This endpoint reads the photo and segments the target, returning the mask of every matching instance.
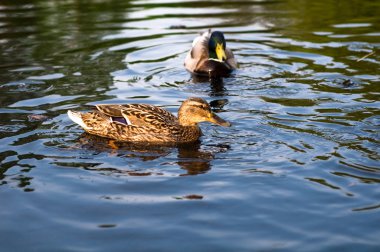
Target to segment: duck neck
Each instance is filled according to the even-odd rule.
[[[215,50],[209,50],[209,59],[219,60],[218,59],[217,55],[215,51]]]
[[[192,142],[198,140],[201,135],[202,137],[202,132],[198,125],[193,125],[195,126],[185,126],[181,127],[181,135],[184,136],[186,141],[188,142]]]
[[[186,117],[185,116],[181,116],[181,114],[179,114],[178,119],[178,121],[181,126],[190,127],[199,127],[196,125],[198,124],[190,120]]]

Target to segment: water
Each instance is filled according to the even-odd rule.
[[[380,1],[297,1],[293,0],[249,1],[132,1],[3,1],[0,5],[0,77],[0,163],[0,251],[324,251],[380,251],[380,236],[379,89]],[[67,109],[84,110],[91,104],[139,102],[163,106],[176,113],[181,101],[190,96],[202,97],[212,103],[216,112],[234,125],[229,129],[205,123],[201,125],[204,134],[199,143],[190,146],[172,147],[147,147],[124,144],[114,148],[112,142],[86,134],[66,116]],[[193,79],[182,65],[195,34],[210,27],[223,31],[239,63],[239,70],[220,84]]]

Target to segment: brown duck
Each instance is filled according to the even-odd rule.
[[[80,125],[88,133],[121,141],[132,142],[172,143],[183,143],[197,141],[202,133],[197,123],[206,121],[223,126],[229,127],[230,123],[224,120],[211,111],[209,104],[204,100],[200,98],[189,98],[181,104],[178,113],[178,118],[169,112],[159,107],[146,104],[133,104],[117,105],[107,104],[95,106],[95,110],[87,113],[77,112],[69,110],[68,115],[72,121]]]

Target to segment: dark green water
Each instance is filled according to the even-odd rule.
[[[380,251],[380,235],[380,101],[380,1],[344,1],[271,0],[263,1],[161,1],[28,1],[0,1],[0,251]],[[66,116],[67,109],[86,110],[90,104],[141,102],[163,106],[175,113],[181,101],[190,96],[199,96],[213,103],[216,112],[234,124],[230,129],[204,123],[200,126],[205,134],[197,145],[174,148],[164,147],[150,148],[125,144],[114,150],[107,140],[88,136]],[[217,84],[193,80],[183,67],[183,62],[194,36],[210,27],[223,31],[241,67],[232,76]],[[46,116],[47,120],[36,119],[35,114]]]

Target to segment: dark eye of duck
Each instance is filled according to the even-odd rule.
[[[207,105],[195,105],[192,107],[200,108],[198,109],[205,110],[209,110]]]

